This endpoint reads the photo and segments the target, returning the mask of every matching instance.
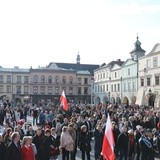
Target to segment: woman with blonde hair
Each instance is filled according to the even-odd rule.
[[[69,160],[69,154],[72,150],[73,152],[74,146],[74,142],[71,136],[68,131],[68,127],[66,126],[65,125],[62,129],[62,131],[60,139],[60,147],[62,154],[62,160],[67,160],[65,159]]]
[[[30,136],[24,136],[23,139],[21,148],[22,154],[22,159],[25,160],[35,160],[35,157],[33,148],[31,144],[31,141]]]

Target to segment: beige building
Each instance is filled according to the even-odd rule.
[[[0,94],[1,100],[7,100],[26,101],[37,102],[41,100],[50,101],[54,101],[52,102],[58,103],[62,92],[64,89],[67,99],[72,102],[85,103],[91,103],[91,98],[93,94],[93,70],[99,67],[98,65],[80,64],[80,57],[78,54],[77,59],[77,63],[57,63],[51,62],[48,66],[44,67],[26,69],[22,69],[17,67],[11,68],[0,68]]]
[[[153,105],[153,103],[156,107],[160,107],[160,69],[160,45],[158,42],[153,48],[151,52],[139,59],[139,88],[137,96],[137,101],[136,103],[140,105],[142,104],[149,105]]]
[[[2,68],[1,66],[0,71],[0,95],[1,99],[8,100],[14,99],[18,99],[22,97],[26,99],[29,94],[30,87],[29,84],[29,70],[27,69],[20,69],[19,67],[9,68]]]

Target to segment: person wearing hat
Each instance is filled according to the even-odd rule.
[[[82,152],[82,160],[85,160],[85,154],[87,156],[87,160],[90,160],[90,155],[91,147],[91,143],[90,145],[91,139],[89,133],[87,131],[87,126],[86,125],[82,125],[81,128],[80,134],[79,138],[78,143],[80,147],[80,151]]]
[[[46,130],[45,128],[45,134],[43,138],[42,137],[41,150],[42,160],[50,160],[51,152],[52,143],[51,138],[51,130],[47,128]]]
[[[152,160],[151,155],[152,150],[153,152],[153,147],[151,142],[149,138],[147,137],[149,133],[149,131],[145,129],[144,128],[141,132],[142,135],[140,139],[139,138],[140,152],[140,160]]]

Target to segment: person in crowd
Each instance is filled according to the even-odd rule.
[[[61,135],[60,140],[60,148],[62,155],[62,160],[69,160],[69,154],[72,150],[73,152],[74,146],[74,142],[71,136],[68,131],[68,127],[67,126],[63,126]]]
[[[35,135],[35,131],[34,131],[32,126],[30,124],[27,132],[26,131],[26,136],[34,136]]]
[[[151,142],[147,136],[147,130],[143,129],[141,132],[141,135],[142,133],[140,140],[139,138],[140,150],[140,160],[153,160],[149,158],[152,158],[150,156],[152,155],[150,155],[153,150],[153,147]]]
[[[75,142],[76,144],[76,138],[77,140],[76,135],[77,137],[76,132],[74,128],[74,124],[70,123],[68,126],[68,131],[71,136],[73,140],[73,151],[70,152],[70,156],[71,158],[69,159],[74,160],[75,160],[76,156],[74,153],[75,153],[76,147],[75,149],[76,145]]]
[[[127,160],[128,156],[128,140],[127,129],[124,125],[122,128],[122,130],[118,137],[117,141],[120,154],[119,156],[119,160],[124,160],[122,159]]]
[[[5,160],[22,160],[21,150],[20,141],[20,136],[19,132],[13,132],[11,136],[12,140],[12,142],[6,147]]]
[[[38,111],[35,107],[33,110],[33,125],[36,125],[38,122]]]
[[[41,148],[42,160],[50,160],[51,154],[51,150],[53,147],[51,139],[51,130],[47,128],[46,130],[45,128],[45,134],[42,139]]]
[[[87,126],[86,125],[82,125],[81,128],[81,130],[78,142],[82,155],[82,160],[85,160],[85,154],[87,156],[87,160],[90,160],[90,156],[91,146],[91,139],[89,133],[87,131]]]
[[[12,140],[11,139],[12,129],[8,127],[8,129],[7,127],[3,135],[5,144],[7,146]]]
[[[25,160],[35,160],[35,156],[34,152],[33,147],[31,144],[30,137],[28,136],[24,136],[22,142],[21,150],[22,152],[22,159]]]
[[[33,136],[33,140],[32,141],[35,145],[37,150],[36,159],[37,160],[42,160],[41,150],[42,136],[42,130],[39,126],[36,130],[36,134]]]
[[[51,138],[53,147],[53,151],[51,156],[51,160],[56,160],[57,159],[59,154],[60,154],[59,150],[60,142],[60,135],[59,137],[56,133],[56,130],[53,126],[51,129]]]
[[[102,123],[97,125],[95,130],[94,133],[95,142],[94,145],[94,152],[95,160],[100,160],[102,158],[101,155],[103,140],[104,134],[102,128]]]
[[[46,118],[44,113],[43,110],[41,110],[39,116],[39,124],[43,126],[45,125],[45,122]]]
[[[129,159],[130,160],[134,160],[135,154],[135,146],[136,148],[135,144],[136,146],[135,140],[134,133],[133,129],[130,129],[128,132],[129,146],[128,151],[129,155],[128,153]]]
[[[3,160],[5,159],[6,146],[5,145],[4,139],[1,133],[0,136],[0,158]]]
[[[118,145],[117,140],[120,133],[120,131],[116,122],[114,121],[112,121],[112,129],[114,140],[114,144],[115,142],[114,147],[115,156],[117,159],[118,155]]]

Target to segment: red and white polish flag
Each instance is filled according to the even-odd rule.
[[[60,98],[61,104],[64,110],[67,111],[68,111],[69,107],[68,109],[68,104],[65,94],[64,90],[63,89],[62,94]]]
[[[106,124],[104,136],[103,141],[102,150],[101,154],[105,160],[113,160],[115,159],[114,150],[114,139],[112,130],[112,126],[109,114],[108,115],[108,116]]]

